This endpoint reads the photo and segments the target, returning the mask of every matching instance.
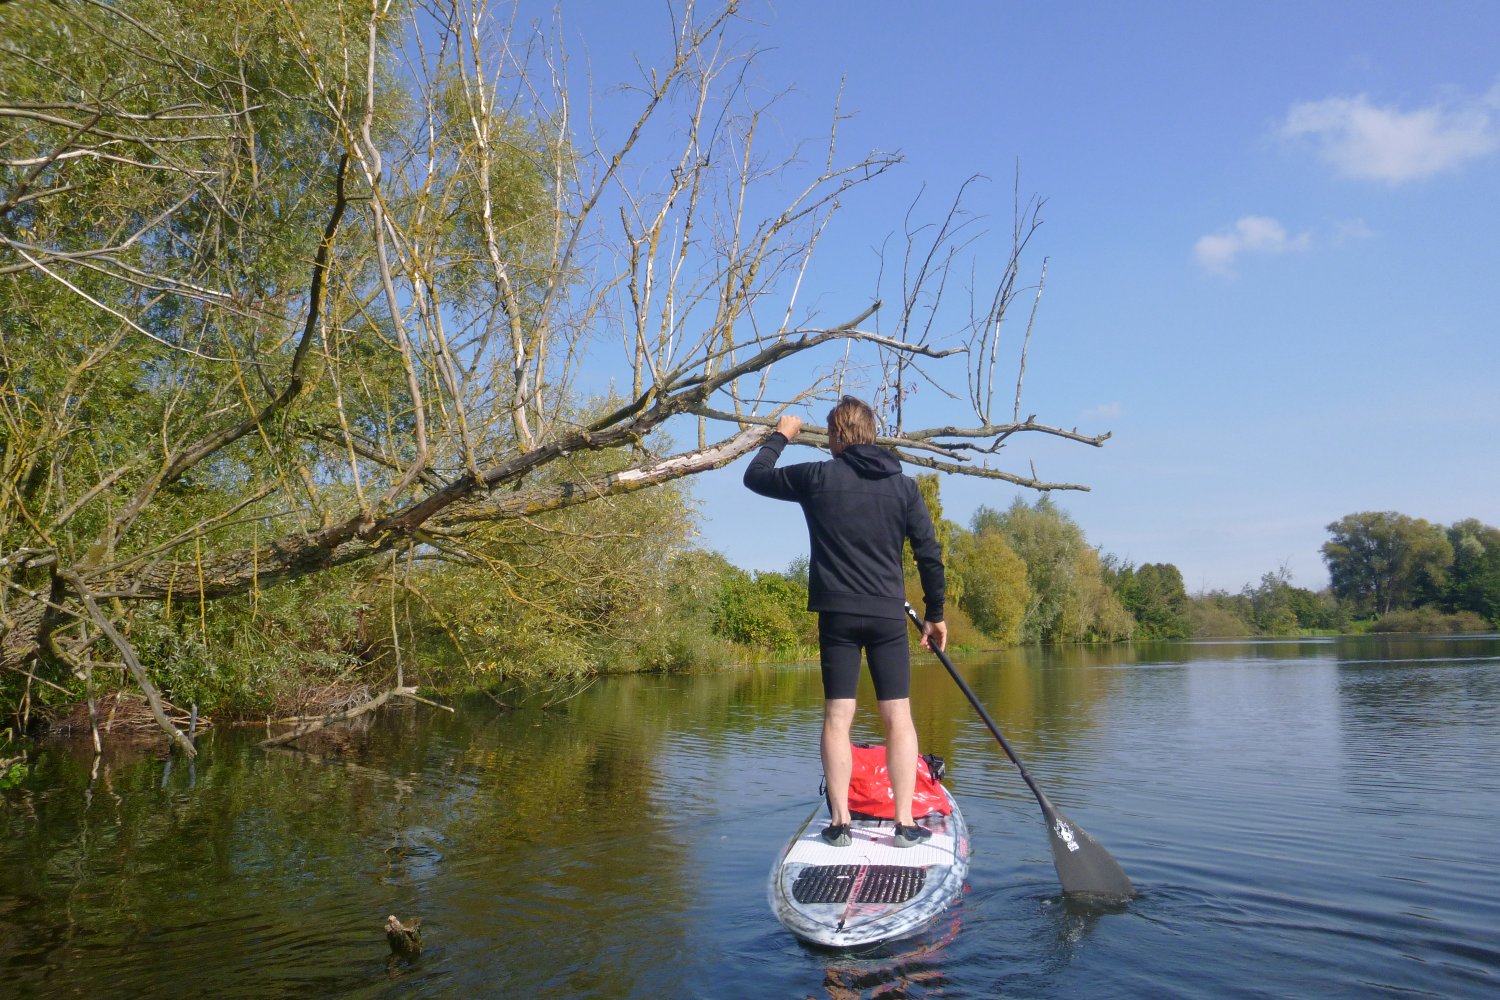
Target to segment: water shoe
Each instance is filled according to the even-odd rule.
[[[931,831],[919,825],[904,826],[898,823],[895,828],[894,845],[899,848],[905,848],[920,844],[930,839],[932,835]]]

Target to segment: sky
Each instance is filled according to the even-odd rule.
[[[1328,583],[1320,552],[1329,523],[1355,511],[1392,510],[1444,524],[1470,517],[1500,525],[1500,47],[1500,4],[1489,2],[1152,3],[779,2],[751,4],[736,34],[759,48],[755,80],[768,90],[787,89],[773,124],[789,137],[824,137],[835,100],[844,112],[840,150],[899,150],[902,166],[844,208],[805,295],[838,321],[867,304],[875,247],[900,226],[917,193],[935,214],[969,176],[985,175],[969,205],[1002,237],[1010,230],[1014,188],[1044,198],[1043,223],[1028,252],[1030,282],[1045,257],[1047,282],[1031,340],[1022,410],[1045,423],[1112,435],[1103,448],[1018,441],[1000,467],[1091,487],[1052,495],[1098,548],[1133,563],[1173,562],[1191,591],[1237,590],[1280,568],[1313,590]],[[739,484],[747,459],[694,481],[703,543],[746,569],[782,570],[807,547],[798,509],[752,495]],[[603,80],[632,53],[648,60],[659,53],[664,4],[564,3],[566,22],[586,38],[592,69]],[[1004,483],[948,476],[941,487],[946,517],[965,525],[980,505],[999,508],[1036,495]],[[793,447],[785,461],[817,460],[819,452]]]

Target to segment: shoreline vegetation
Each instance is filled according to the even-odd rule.
[[[256,604],[228,602],[163,609],[161,620],[136,621],[130,637],[160,683],[165,710],[180,728],[263,724],[269,733],[327,718],[332,721],[391,692],[423,693],[443,701],[481,695],[503,705],[561,705],[603,675],[638,672],[693,672],[756,663],[816,660],[816,614],[807,611],[807,562],[800,558],[783,572],[745,571],[712,552],[684,546],[636,591],[636,597],[585,617],[578,608],[503,603],[473,580],[444,592],[472,596],[473,605],[443,608],[398,589],[388,601],[353,602],[337,578],[263,594]],[[1169,562],[1132,566],[1089,546],[1079,525],[1044,496],[1030,504],[1018,499],[1004,512],[981,507],[966,530],[943,517],[936,475],[918,477],[948,555],[950,644],[956,653],[975,653],[1026,645],[1170,640],[1282,638],[1393,633],[1468,634],[1493,631],[1500,606],[1500,531],[1472,520],[1444,528],[1394,514],[1355,514],[1329,525],[1331,540],[1322,548],[1334,584],[1318,592],[1294,586],[1284,569],[1236,592],[1185,593],[1180,572]],[[122,670],[111,685],[96,673],[93,690],[58,690],[31,722],[56,733],[159,738],[160,730],[142,696]],[[922,607],[914,566],[908,577],[908,599]]]

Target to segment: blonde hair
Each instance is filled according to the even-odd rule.
[[[828,428],[831,441],[835,440],[845,447],[857,444],[873,444],[876,436],[876,417],[872,408],[862,400],[846,395],[829,411]]]

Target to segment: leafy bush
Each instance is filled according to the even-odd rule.
[[[1206,594],[1196,595],[1189,601],[1187,614],[1192,636],[1198,638],[1244,637],[1254,635],[1256,631],[1250,622],[1250,601],[1241,595],[1230,595],[1220,590]]]
[[[0,760],[0,790],[16,787],[23,781],[29,772],[28,766],[21,757],[13,759]]]
[[[277,586],[258,593],[215,600],[200,608],[195,598],[171,604],[145,605],[129,624],[129,637],[143,661],[149,665],[163,697],[183,708],[196,703],[203,714],[259,715],[298,701],[298,691],[335,679],[360,663],[362,606],[356,596],[359,580],[351,573],[334,573]]]
[[[1445,613],[1430,605],[1418,608],[1394,611],[1382,616],[1370,627],[1370,631],[1384,633],[1401,632],[1443,634],[1459,634],[1491,631],[1493,627],[1485,618],[1473,612],[1465,611]]]
[[[0,791],[15,787],[23,781],[30,771],[24,753],[11,754],[18,748],[14,738],[15,734],[13,729],[0,730]]]
[[[808,591],[806,582],[790,573],[757,572],[752,575],[732,567],[721,577],[714,607],[713,632],[734,643],[782,656],[815,650],[817,643],[817,619],[815,614],[807,611]]]

